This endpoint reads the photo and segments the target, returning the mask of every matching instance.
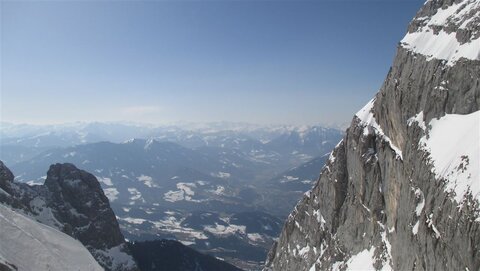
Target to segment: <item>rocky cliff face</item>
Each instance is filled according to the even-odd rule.
[[[47,173],[47,177],[44,184],[46,190],[45,197],[45,206],[53,211],[54,216],[62,226],[62,231],[72,236],[80,241],[86,246],[101,265],[108,269],[115,270],[130,270],[134,268],[135,264],[132,258],[127,254],[128,250],[114,213],[111,208],[108,200],[95,176],[85,171],[77,169],[73,164],[56,164],[51,166]]]
[[[344,138],[337,146],[324,167],[314,188],[304,196],[287,219],[278,242],[270,251],[264,270],[480,270],[480,220],[479,211],[480,189],[479,159],[480,141],[480,0],[429,0],[419,11],[409,27],[409,31],[400,44],[394,62],[380,91],[353,119]]]
[[[30,186],[13,182],[13,175],[7,167],[0,161],[0,187],[4,192],[0,191],[0,202],[12,207],[42,223],[58,229],[80,241],[106,270],[137,270],[136,264],[130,255],[117,221],[107,199],[96,178],[92,174],[76,168],[73,164],[53,164],[48,171],[44,185],[36,186]]]

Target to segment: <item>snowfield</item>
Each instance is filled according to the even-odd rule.
[[[145,185],[146,186],[150,188],[154,187],[158,187],[158,186],[154,184],[153,179],[152,177],[145,175],[142,174],[141,176],[137,177],[137,181],[138,180],[144,183]]]
[[[64,271],[69,270],[103,270],[86,248],[80,242],[61,232],[33,220],[12,210],[0,203],[0,263],[8,265],[13,265],[20,270],[52,270]]]
[[[181,182],[176,184],[176,186],[178,190],[174,191],[171,190],[165,193],[163,199],[166,201],[173,202],[185,200],[186,201],[196,202],[200,202],[200,200],[195,200],[192,198],[195,194],[194,189],[197,187],[195,183],[185,183]]]

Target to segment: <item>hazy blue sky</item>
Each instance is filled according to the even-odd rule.
[[[425,0],[381,1],[353,0],[349,1],[132,1],[61,1],[19,2],[1,1],[1,121],[37,123],[53,123],[77,121],[115,121],[122,120],[158,123],[176,121],[242,121],[256,123],[284,123],[301,124],[345,122],[377,92],[389,70],[398,42],[405,33],[408,23]]]

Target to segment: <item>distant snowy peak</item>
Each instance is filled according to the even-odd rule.
[[[452,66],[462,58],[470,60],[480,60],[480,31],[478,31],[480,23],[480,1],[476,0],[449,1],[439,0],[433,0],[427,2],[414,19],[409,27],[409,31],[400,43],[402,47],[416,53],[426,56],[427,60],[434,59],[445,60],[447,65]]]

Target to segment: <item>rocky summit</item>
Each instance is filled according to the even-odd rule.
[[[47,190],[46,195],[46,206],[52,209],[55,217],[63,226],[62,231],[81,241],[91,252],[97,260],[101,264],[109,269],[116,270],[128,270],[134,267],[135,263],[131,259],[126,261],[115,256],[123,253],[128,258],[125,242],[114,213],[111,208],[108,200],[95,176],[85,171],[78,169],[72,164],[53,164],[48,171],[44,186]]]
[[[264,270],[480,270],[480,222],[479,211],[480,189],[479,159],[480,147],[480,0],[428,0],[411,22],[405,38],[400,42],[394,62],[381,89],[371,101],[355,115],[343,139],[338,145],[321,171],[321,175],[313,189],[302,198],[288,218],[278,241],[270,251]]]

